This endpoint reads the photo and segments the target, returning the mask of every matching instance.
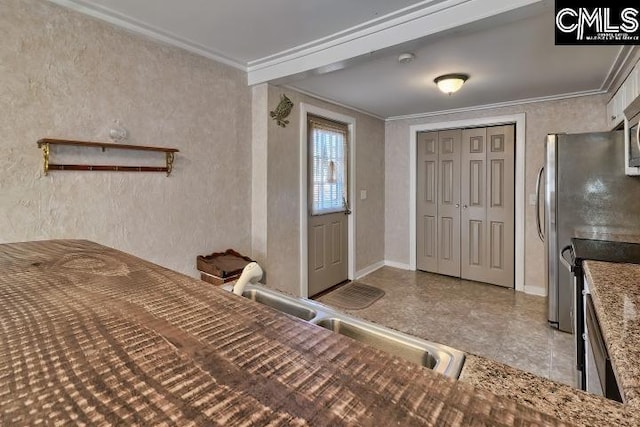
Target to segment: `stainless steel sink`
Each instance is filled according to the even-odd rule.
[[[444,345],[424,340],[366,321],[350,316],[312,300],[291,297],[258,285],[249,285],[243,293],[244,297],[294,316],[318,326],[358,341],[363,344],[373,347],[453,378],[459,378],[465,357],[463,352]]]
[[[243,291],[242,296],[251,300],[273,308],[277,310],[307,321],[312,319],[317,315],[316,311],[305,306],[293,300],[284,298],[282,296],[254,288]]]
[[[391,333],[387,330],[375,330],[378,329],[367,325],[359,325],[352,322],[336,318],[324,318],[315,323],[317,325],[353,339],[409,361],[426,367],[432,369],[438,364],[432,353],[433,348],[428,348],[424,346],[409,342],[395,333]]]

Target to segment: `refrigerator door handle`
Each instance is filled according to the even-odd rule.
[[[541,185],[542,177],[544,173],[544,166],[542,166],[538,173],[536,184],[536,202],[535,206],[536,210],[536,220],[538,235],[540,239],[544,242],[544,234],[542,228],[540,214],[540,189]]]

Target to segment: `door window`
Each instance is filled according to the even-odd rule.
[[[344,124],[309,115],[308,123],[309,137],[309,171],[310,195],[309,199],[311,215],[320,215],[348,210],[347,191],[347,163],[348,127]]]

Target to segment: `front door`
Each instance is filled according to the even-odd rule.
[[[348,214],[350,214],[348,198],[348,125],[309,115],[308,122],[308,140],[309,170],[308,181],[309,187],[308,210],[308,292],[310,296],[321,292],[348,279]]]

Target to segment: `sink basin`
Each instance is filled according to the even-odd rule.
[[[358,325],[351,322],[336,318],[329,318],[318,320],[317,325],[353,339],[404,359],[431,369],[435,368],[437,362],[429,348],[423,345],[419,345],[409,342],[396,334],[392,331],[377,330],[373,328]]]
[[[267,293],[258,289],[250,289],[243,292],[242,296],[251,300],[259,303],[304,320],[308,321],[312,319],[317,315],[316,311],[294,301],[283,295],[281,296],[271,292]]]
[[[424,340],[369,322],[353,317],[312,300],[292,297],[262,286],[250,284],[243,292],[242,296],[326,329],[358,341],[364,345],[370,346],[455,379],[459,377],[465,358],[464,353],[448,346]]]

